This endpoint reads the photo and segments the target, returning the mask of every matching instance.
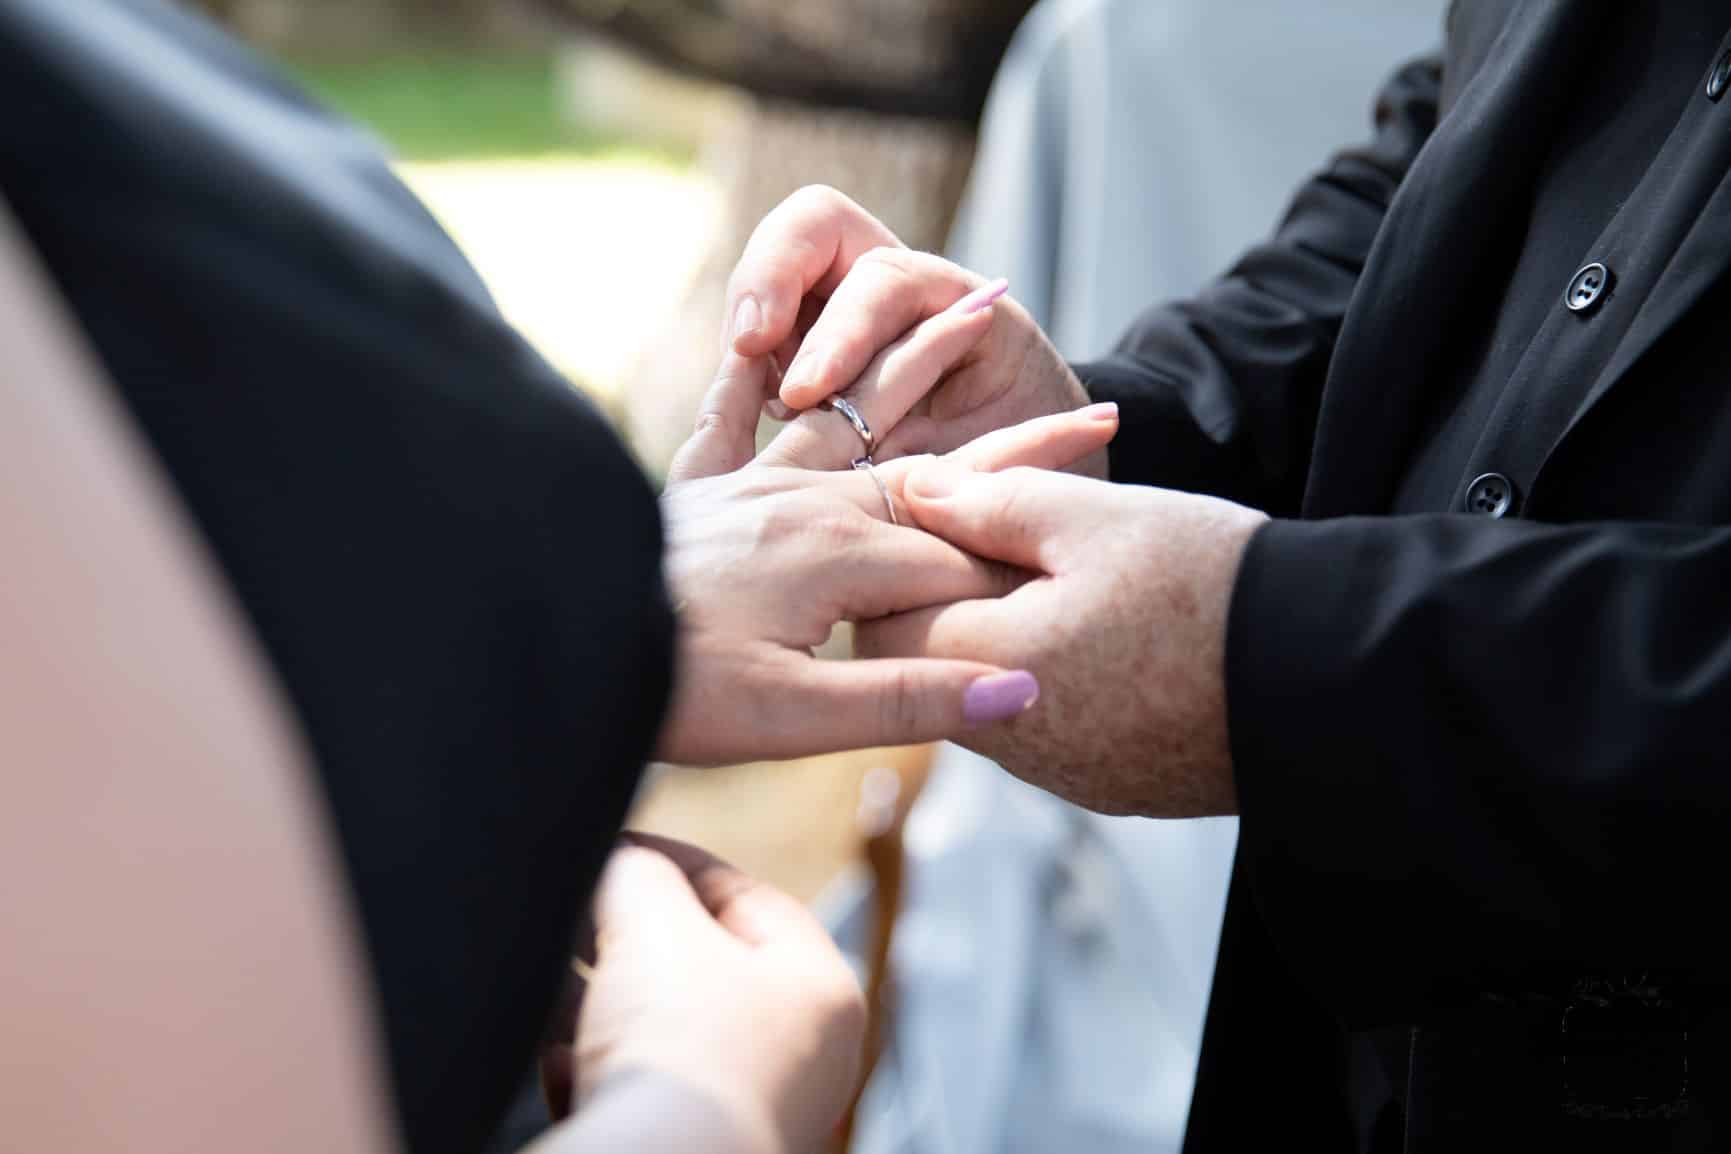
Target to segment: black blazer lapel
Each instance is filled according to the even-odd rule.
[[[1491,307],[1480,287],[1505,258],[1510,239],[1493,206],[1527,203],[1555,119],[1567,106],[1573,70],[1593,41],[1594,11],[1564,0],[1534,1],[1513,14],[1408,175],[1392,204],[1346,318],[1325,389],[1303,510],[1308,518],[1385,512],[1434,377],[1448,362],[1447,334],[1461,332],[1472,323],[1466,310]]]

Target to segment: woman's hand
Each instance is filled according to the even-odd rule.
[[[909,250],[884,225],[836,190],[812,186],[793,195],[760,223],[731,278],[728,292],[729,348],[743,356],[773,355],[785,368],[771,412],[778,416],[810,409],[829,396],[844,392],[866,415],[883,440],[878,459],[947,451],[994,430],[1087,405],[1090,399],[1070,368],[1026,311],[1010,299],[995,300],[1002,287],[938,257]],[[964,355],[938,373],[910,373],[886,390],[881,369],[931,317],[966,317],[980,305],[971,344]],[[1070,471],[1100,479],[1108,473],[1103,446],[1069,465]]]
[[[915,460],[889,462],[872,472],[845,468],[847,455],[863,448],[856,431],[836,412],[809,413],[812,436],[753,462],[754,432],[769,370],[766,362],[729,355],[704,404],[696,432],[676,459],[662,503],[668,538],[667,579],[683,624],[678,686],[659,752],[662,759],[685,764],[713,764],[935,740],[1012,717],[1031,706],[1039,687],[1027,673],[962,658],[844,662],[816,660],[811,653],[840,622],[866,620],[948,602],[1000,596],[1022,580],[1012,567],[986,562],[913,527],[900,489]],[[1102,405],[1005,430],[958,449],[949,459],[960,468],[990,471],[1020,464],[1053,469],[1100,449],[1116,432],[1116,409]],[[962,345],[950,320],[938,318],[909,347],[948,355]]]
[[[582,1142],[585,1128],[629,1135],[633,1148],[741,1151],[753,1154],[804,1154],[824,1148],[856,1085],[866,1018],[863,996],[851,970],[816,919],[793,898],[754,881],[699,849],[660,839],[632,836],[635,844],[615,853],[594,901],[599,960],[584,994],[574,1050],[578,1119],[536,1148],[545,1151],[601,1149],[599,1142]],[[608,1118],[608,1101],[640,1103],[633,1118]]]

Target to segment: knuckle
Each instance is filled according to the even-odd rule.
[[[891,736],[919,732],[928,716],[928,707],[918,679],[905,669],[891,675],[882,687],[879,700],[880,722],[885,733]]]
[[[817,468],[829,454],[831,442],[826,436],[824,429],[812,414],[806,413],[790,421],[758,458],[761,463],[796,468]]]
[[[998,474],[1006,483],[996,486],[987,506],[988,517],[1005,529],[1019,536],[1031,531],[1035,511],[1031,503],[1029,485],[1038,471],[1026,466],[1015,466]]]
[[[761,549],[780,543],[798,534],[804,526],[806,520],[799,508],[800,503],[792,494],[778,493],[764,498],[757,502],[757,513],[754,526],[756,543]]]
[[[808,491],[794,490],[772,494],[761,500],[755,524],[755,539],[760,547],[784,547],[797,540],[829,561],[839,560],[862,536],[862,518],[853,515],[852,506],[840,506],[818,498]]]
[[[815,182],[800,187],[790,195],[784,203],[790,207],[795,207],[820,214],[840,212],[850,207],[852,202],[835,187],[819,182]]]
[[[995,486],[1006,498],[1013,501],[1017,509],[1030,514],[1035,507],[1042,482],[1050,476],[1049,472],[1030,465],[1016,464],[999,471],[993,475],[1000,482]]]
[[[694,421],[693,435],[697,436],[725,434],[729,427],[726,417],[721,413],[710,409],[699,413]]]
[[[864,541],[870,521],[850,506],[839,508],[814,502],[807,512],[806,519],[810,530],[820,546],[834,554],[853,548]]]
[[[908,250],[889,246],[877,246],[864,252],[856,262],[855,269],[861,268],[882,278],[898,281],[913,279],[914,271],[911,255]]]

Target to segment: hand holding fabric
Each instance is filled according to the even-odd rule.
[[[725,1151],[729,1154],[797,1154],[820,1149],[838,1121],[856,1083],[866,1019],[864,998],[852,971],[817,919],[795,899],[748,877],[698,848],[659,838],[629,835],[633,844],[616,851],[595,898],[597,964],[584,992],[573,1045],[551,1069],[561,1098],[575,1090],[578,1115],[533,1148],[534,1154],[620,1149]]]

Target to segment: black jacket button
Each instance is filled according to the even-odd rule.
[[[1465,500],[1466,511],[1495,519],[1503,518],[1510,512],[1514,504],[1514,486],[1506,476],[1495,472],[1484,474],[1473,480],[1466,491]]]
[[[1727,50],[1720,58],[1710,74],[1706,88],[1706,94],[1711,101],[1719,101],[1731,84],[1731,50]]]
[[[1565,294],[1565,305],[1571,311],[1584,314],[1595,308],[1610,284],[1611,276],[1609,269],[1602,263],[1594,262],[1583,267],[1571,279]]]

